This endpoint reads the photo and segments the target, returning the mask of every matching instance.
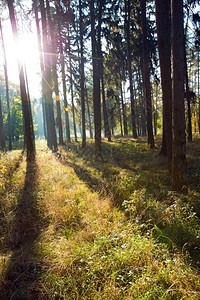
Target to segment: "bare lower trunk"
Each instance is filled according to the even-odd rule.
[[[6,151],[5,135],[5,130],[3,122],[2,110],[1,99],[1,95],[0,97],[0,146],[2,151]]]
[[[50,149],[54,152],[58,151],[57,150],[57,139],[55,126],[54,109],[52,94],[52,82],[51,65],[52,67],[51,55],[48,50],[50,48],[49,44],[48,33],[47,28],[48,30],[46,15],[46,13],[44,5],[44,0],[40,0],[40,8],[41,14],[42,28],[43,44],[44,66],[44,70],[42,78],[42,88],[45,106],[46,123],[47,127],[47,144]]]
[[[63,46],[62,42],[63,42],[61,34],[60,27],[59,28],[59,37],[60,45],[59,43],[60,56],[60,60],[62,76],[63,95],[64,99],[65,117],[66,130],[66,134],[67,142],[70,143],[70,133],[69,116],[69,111],[67,97],[66,77],[65,68],[64,54],[63,50]]]
[[[63,139],[63,134],[62,121],[61,114],[60,99],[58,83],[57,66],[57,46],[56,41],[54,29],[55,31],[55,29],[53,26],[49,4],[49,0],[46,0],[47,10],[48,21],[49,35],[49,40],[50,40],[49,44],[51,56],[52,72],[52,80],[54,85],[53,89],[55,93],[56,106],[57,118],[57,122],[59,137],[59,145],[63,145],[64,144]]]
[[[96,156],[100,156],[101,154],[101,114],[100,93],[100,88],[99,65],[98,58],[97,43],[95,33],[95,23],[94,4],[94,0],[90,0],[90,7],[91,27],[91,33],[92,51],[93,71],[93,97],[94,115],[95,135],[95,150]]]
[[[90,138],[93,139],[93,134],[91,120],[90,110],[89,106],[89,102],[88,97],[87,89],[85,86],[86,94],[86,100],[87,108],[88,118],[89,124]]]
[[[106,104],[105,95],[104,80],[102,75],[101,84],[102,82],[102,92],[103,108],[104,123],[105,137],[107,137],[109,142],[111,141],[111,132],[109,126],[108,117]]]
[[[186,148],[185,125],[185,120],[184,97],[184,37],[183,28],[183,0],[171,0],[172,22],[172,65],[173,79],[172,92],[173,114],[173,137],[172,160],[172,188],[180,192],[184,187],[186,183]]]
[[[135,115],[135,105],[134,101],[133,84],[132,75],[131,60],[130,41],[130,34],[129,30],[130,26],[130,0],[125,0],[125,27],[127,42],[127,56],[128,68],[129,80],[130,94],[131,108],[132,126],[132,130],[133,138],[137,138],[136,126]]]
[[[155,147],[153,134],[152,117],[152,111],[151,94],[150,75],[149,71],[148,52],[147,36],[146,19],[146,2],[145,0],[141,0],[141,16],[142,20],[143,44],[143,71],[144,89],[144,93],[146,104],[147,125],[148,141],[148,143],[152,149]]]
[[[185,82],[186,94],[187,110],[187,137],[189,142],[193,141],[192,140],[192,131],[191,118],[191,114],[190,97],[189,85],[188,74],[187,64],[186,55],[186,47],[184,42],[184,66]]]
[[[171,47],[170,30],[171,26],[170,17],[170,0],[156,0],[156,19],[158,39],[158,44],[160,64],[161,74],[161,80],[163,100],[163,132],[162,143],[161,154],[167,155],[168,159],[168,166],[171,171],[172,151],[172,91],[171,68]]]
[[[30,106],[29,100],[27,95],[25,79],[23,66],[21,65],[19,61],[18,62],[19,76],[20,86],[21,96],[23,115],[24,119],[25,133],[26,144],[27,156],[27,160],[29,161],[35,158],[35,144],[34,133],[32,123],[32,119],[30,113],[29,104]],[[15,16],[13,4],[13,0],[7,0],[9,11],[11,24],[14,38],[17,42],[18,37],[18,33],[17,28]]]
[[[2,46],[4,58],[4,71],[5,77],[6,91],[7,107],[8,117],[7,115],[8,127],[8,140],[9,144],[8,148],[10,152],[12,149],[12,144],[11,127],[10,109],[9,86],[8,79],[7,64],[6,53],[5,49],[3,33],[1,22],[1,19],[0,22],[0,28],[1,36]]]
[[[122,83],[120,83],[120,91],[121,95],[122,107],[123,121],[124,131],[124,135],[127,136],[128,136],[127,121],[126,113],[125,108],[124,99],[123,94]]]
[[[81,104],[82,122],[82,147],[85,147],[86,145],[86,134],[85,117],[85,94],[84,83],[85,79],[84,70],[84,61],[83,54],[84,56],[83,41],[83,26],[82,21],[83,23],[82,16],[82,2],[83,1],[79,0],[79,15],[80,19],[79,23],[80,33],[80,45],[81,51],[80,70],[80,78],[81,96]]]

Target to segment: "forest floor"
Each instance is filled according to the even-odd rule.
[[[104,141],[102,160],[95,159],[93,142],[89,141],[86,149],[82,149],[79,144],[72,143],[59,148],[59,153],[55,155],[48,150],[44,141],[37,141],[37,153],[35,162],[27,163],[24,155],[20,149],[0,155],[0,299],[125,299],[200,299],[200,141],[200,137],[196,136],[193,142],[188,144],[187,155],[188,175],[188,194],[177,194],[170,189],[170,179],[165,158],[159,156],[159,149],[149,150],[145,139],[116,139],[111,143]],[[156,140],[159,147],[160,138]]]

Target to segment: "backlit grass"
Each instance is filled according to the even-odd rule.
[[[96,161],[93,151],[93,144],[90,142],[86,149],[81,149],[76,143],[59,149],[59,155],[52,154],[42,141],[38,141],[36,161],[27,166],[25,159],[18,150],[1,156],[0,160],[1,178],[1,189],[0,196],[1,214],[0,291],[1,299],[196,299],[200,298],[200,279],[197,269],[198,265],[199,221],[198,215],[199,199],[199,190],[194,188],[189,190],[188,195],[179,195],[170,191],[170,182],[165,160],[158,155],[158,150],[149,150],[144,140],[119,139],[110,144],[103,142],[103,160]],[[196,151],[191,146],[189,158],[190,173],[193,167],[198,174],[199,170],[193,163],[193,158],[199,150],[199,140],[194,143]]]

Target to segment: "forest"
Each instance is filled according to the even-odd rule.
[[[0,0],[0,275],[0,299],[150,299],[200,299],[200,0]]]

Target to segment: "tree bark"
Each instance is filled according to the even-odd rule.
[[[92,129],[91,118],[89,104],[88,95],[87,88],[85,85],[86,97],[87,111],[88,115],[89,127],[90,135],[90,139],[93,139],[93,133]]]
[[[58,27],[59,33],[59,41],[60,61],[61,66],[62,80],[63,92],[64,102],[65,116],[66,134],[67,142],[69,143],[71,142],[70,137],[70,132],[69,115],[69,111],[67,97],[66,77],[65,68],[64,54],[63,49],[63,41],[61,33],[60,25],[60,23]]]
[[[81,96],[81,104],[82,122],[82,147],[85,147],[86,145],[86,135],[85,116],[85,94],[84,83],[85,79],[84,70],[84,58],[83,39],[83,26],[82,7],[82,2],[83,1],[79,0],[79,19],[80,37],[80,50],[81,54],[80,67],[80,78]]]
[[[172,188],[177,191],[183,190],[186,184],[186,147],[185,124],[184,94],[184,41],[183,18],[183,0],[171,0],[172,29],[172,79],[172,92],[173,114],[173,137],[172,160]]]
[[[40,66],[41,72],[43,75],[44,71],[44,63],[42,53],[43,53],[42,49],[41,34],[39,23],[38,10],[37,0],[33,0],[33,5],[35,16],[36,25],[37,35],[38,45],[40,61]],[[47,139],[47,128],[45,110],[45,105],[44,100],[45,102],[44,95],[44,91],[42,91],[42,103],[43,121],[43,125],[45,138]],[[43,85],[42,86],[43,88]]]
[[[199,135],[200,133],[200,73],[199,75],[200,71],[200,65],[199,52],[199,48],[198,50],[198,125]]]
[[[136,124],[135,115],[135,105],[134,101],[133,84],[132,74],[131,61],[130,40],[130,0],[125,0],[125,29],[127,41],[127,60],[128,66],[129,82],[130,92],[131,108],[132,126],[132,132],[133,138],[137,138]]]
[[[51,57],[51,53],[49,53],[50,46],[49,45],[48,28],[46,16],[46,13],[44,5],[44,0],[40,0],[40,8],[41,14],[42,28],[43,44],[44,66],[44,72],[42,78],[42,89],[44,94],[43,94],[45,101],[45,112],[46,116],[47,132],[47,141],[48,147],[54,152],[58,151],[57,150],[57,139],[55,126],[54,109],[52,94],[52,79],[51,68],[52,64]]]
[[[7,108],[8,114],[7,118],[8,122],[8,140],[9,144],[8,148],[10,152],[12,149],[12,144],[11,127],[10,109],[10,105],[9,88],[8,78],[7,65],[7,61],[5,49],[3,33],[1,21],[0,19],[0,27],[1,37],[2,45],[4,60],[4,70],[5,78],[6,90]]]
[[[143,71],[144,89],[144,93],[146,105],[147,123],[148,143],[149,144],[151,148],[155,148],[153,133],[152,118],[152,111],[151,94],[150,75],[149,71],[148,52],[147,32],[146,19],[146,2],[145,0],[141,0],[140,2],[141,6],[141,13],[142,29],[143,37],[142,35],[143,47]]]
[[[27,95],[25,79],[23,66],[19,60],[18,61],[19,76],[22,107],[24,120],[25,134],[26,144],[27,156],[27,160],[30,161],[35,158],[35,143],[34,130],[32,124],[32,117],[30,113],[30,105],[29,100]],[[9,11],[10,18],[14,39],[17,43],[18,36],[18,33],[15,16],[13,2],[13,0],[7,0]]]
[[[2,111],[1,98],[1,94],[0,97],[0,144],[1,150],[5,152],[6,150],[5,135],[5,130],[3,120]]]
[[[162,154],[167,154],[168,160],[168,166],[171,171],[172,149],[172,90],[171,67],[171,37],[170,31],[171,33],[170,9],[170,0],[156,0],[156,20],[158,40],[158,44],[160,65],[161,77],[161,81],[163,100],[163,129],[162,146],[161,150]]]
[[[53,26],[53,25],[50,12],[49,0],[46,0],[48,21],[49,35],[50,42],[49,44],[51,53],[52,71],[52,77],[54,85],[53,89],[55,93],[56,106],[57,116],[57,121],[59,137],[59,145],[63,145],[64,144],[63,139],[62,117],[61,116],[60,97],[58,82],[57,67],[57,52],[56,47],[57,49],[55,34],[55,29]]]
[[[128,135],[127,122],[127,120],[125,108],[124,98],[123,95],[122,82],[120,82],[120,90],[121,96],[122,108],[123,122],[124,130],[124,134],[127,138]]]
[[[185,83],[186,94],[187,110],[187,137],[189,142],[193,141],[192,140],[192,132],[191,115],[190,96],[189,86],[188,73],[187,63],[186,54],[186,47],[185,43],[186,41],[186,37],[184,40],[184,65]]]
[[[102,87],[102,94],[103,108],[104,124],[105,137],[107,137],[109,142],[111,142],[111,133],[108,120],[108,116],[106,103],[105,92],[104,81],[103,74],[100,75],[102,75],[101,79]]]
[[[71,52],[70,35],[70,30],[69,21],[67,21],[67,44],[69,60],[69,66],[70,84],[71,95],[72,109],[72,117],[73,121],[74,133],[75,142],[79,141],[77,139],[76,121],[75,116],[74,96],[73,86],[72,69]],[[70,7],[70,2],[68,2],[67,5],[68,9],[68,13],[69,13],[71,8]]]
[[[95,153],[97,157],[101,155],[101,113],[100,92],[100,86],[99,65],[99,61],[98,57],[97,44],[95,32],[95,23],[94,4],[94,0],[90,0],[90,8],[91,28],[91,34],[92,50],[92,54],[93,74],[93,96],[94,116],[95,136]]]

